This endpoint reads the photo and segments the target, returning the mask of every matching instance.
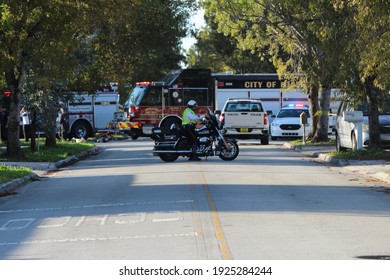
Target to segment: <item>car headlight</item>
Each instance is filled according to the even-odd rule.
[[[368,132],[369,130],[369,124],[367,123],[363,123],[362,126],[362,131],[364,132]]]
[[[275,122],[272,122],[271,125],[272,126],[277,127],[275,126],[279,126],[279,124]]]

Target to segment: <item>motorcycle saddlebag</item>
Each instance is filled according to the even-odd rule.
[[[156,140],[177,140],[180,133],[179,129],[173,129],[165,127],[160,127],[156,128],[153,128],[152,131],[152,138]]]

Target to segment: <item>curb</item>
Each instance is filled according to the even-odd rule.
[[[30,174],[21,178],[15,179],[7,182],[1,185],[0,186],[0,196],[3,196],[13,194],[14,191],[18,188],[22,186],[31,181],[38,181],[41,179],[40,178],[37,174],[33,173]]]
[[[349,162],[347,159],[338,159],[323,153],[317,152],[309,153],[311,152],[305,152],[302,148],[302,146],[296,146],[292,145],[289,143],[284,143],[283,146],[284,148],[305,154],[307,156],[313,158],[318,162],[324,163],[332,166],[343,167],[351,164]],[[377,173],[369,175],[369,176],[384,182],[390,184],[390,175],[389,173],[381,172],[377,172]]]
[[[64,167],[72,165],[79,161],[87,158],[93,155],[96,155],[100,153],[100,150],[97,146],[89,150],[67,158],[63,160],[57,161],[59,162],[50,163],[48,168],[46,172],[54,171]],[[39,175],[31,171],[31,174],[23,177],[9,181],[0,185],[0,196],[9,195],[13,193],[16,189],[22,186],[31,181],[37,181],[41,180]]]
[[[59,162],[51,163],[49,166],[49,171],[53,171],[64,167],[72,165],[79,161],[87,158],[93,155],[97,155],[100,151],[101,150],[97,147],[95,147],[89,150],[67,158],[63,160],[57,161]],[[53,166],[51,169],[50,166],[53,165]]]
[[[296,151],[304,154],[309,157],[314,158],[318,161],[329,164],[329,165],[333,166],[337,166],[342,167],[350,164],[349,163],[348,160],[342,159],[338,159],[323,153],[319,152],[305,152],[302,148],[302,146],[296,146],[292,145],[289,143],[285,143],[284,142],[283,147],[287,149]]]
[[[388,183],[390,183],[390,174],[388,173],[383,172],[379,172],[375,174],[374,173],[373,177],[382,181],[384,181]]]
[[[316,153],[312,154],[317,156],[314,156],[319,160],[323,162],[327,163],[333,166],[337,166],[341,167],[349,165],[349,164],[348,160],[344,159],[338,159],[328,155],[316,152]]]

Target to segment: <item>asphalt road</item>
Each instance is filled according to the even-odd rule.
[[[206,259],[323,260],[386,258],[390,257],[390,194],[384,191],[377,182],[358,177],[354,174],[342,172],[339,168],[318,164],[296,152],[283,149],[278,141],[265,146],[249,141],[240,143],[240,155],[233,162],[225,162],[216,157],[198,162],[190,162],[183,158],[167,164],[151,154],[152,143],[149,139],[133,140],[102,143],[103,152],[62,170],[51,174],[41,181],[31,182],[19,190],[17,195],[0,198],[0,259],[161,259],[176,260]]]

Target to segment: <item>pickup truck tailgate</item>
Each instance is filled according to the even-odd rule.
[[[225,126],[229,128],[264,128],[264,112],[225,112]]]

